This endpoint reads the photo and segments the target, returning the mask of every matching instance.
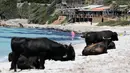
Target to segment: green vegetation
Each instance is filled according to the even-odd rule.
[[[68,18],[66,17],[64,21],[61,22],[61,24],[67,23],[68,22]]]
[[[28,22],[31,23],[46,24],[44,23],[48,22],[48,24],[50,24],[56,20],[60,16],[60,12],[57,11],[56,7],[55,7],[57,3],[61,2],[61,0],[0,0],[0,17],[2,18],[3,15],[3,19],[7,19],[20,18],[24,18],[28,19]],[[116,11],[118,8],[119,10],[119,5],[121,4],[126,5],[124,4],[129,5],[123,9],[122,7],[121,10],[126,12],[127,14],[127,12],[130,8],[130,0],[98,0],[100,1],[104,1],[102,2],[106,5],[110,5],[111,6],[111,10]],[[108,25],[112,26],[119,25],[123,26],[125,25],[129,25],[129,21],[125,20],[124,18],[128,16],[126,15],[123,16],[125,17],[120,17],[120,22],[119,20],[117,21],[109,21],[101,23],[98,24],[101,25]],[[86,2],[86,4],[92,4],[97,2],[97,0],[85,0]],[[66,23],[67,21],[67,17],[66,19],[61,23]],[[23,3],[18,6],[17,7],[17,2],[19,3]],[[50,4],[49,6],[46,4]],[[116,2],[113,2],[114,1]],[[28,4],[29,3],[31,4]]]
[[[48,24],[50,24],[54,22],[54,21],[58,19],[59,15],[55,14],[55,15],[49,17],[48,22]]]
[[[119,26],[117,25],[123,26],[130,25],[130,21],[105,21],[107,22],[99,23],[98,26]]]
[[[29,8],[29,13],[30,11],[29,16],[29,23],[36,23],[41,24],[45,24],[46,22],[51,23],[58,18],[59,14],[60,13],[57,14],[55,13],[56,7],[55,7],[57,3],[58,0],[54,0],[51,4],[50,6],[43,5],[36,3],[32,3],[30,7]]]
[[[16,18],[17,16],[17,0],[0,0],[0,15],[2,16],[6,19]]]
[[[113,2],[111,1],[116,1],[118,3],[116,4],[123,5],[127,4],[126,5],[129,3],[130,3],[130,0],[104,0],[104,4],[107,5],[109,5]]]
[[[29,16],[28,20],[29,18],[29,23],[40,23],[38,24],[42,23],[40,24],[45,23],[44,20],[45,22],[46,12],[46,7],[45,6],[41,6],[41,5],[36,3],[32,3],[29,7]]]
[[[61,0],[0,0],[0,18],[3,19],[9,19],[20,18],[24,18],[28,19],[28,22],[30,23],[34,23],[45,24],[48,20],[51,24],[54,20],[54,18],[55,20],[58,16],[54,14],[55,15],[50,15],[54,13],[56,7],[54,6]],[[47,4],[50,3],[52,4],[49,6],[45,4]],[[21,3],[22,4],[18,4],[17,6],[17,2]],[[30,5],[27,3],[30,2]]]
[[[29,13],[29,4],[27,2],[23,2],[25,3],[20,7],[19,5],[18,10],[18,14],[19,18],[24,18],[28,19]]]
[[[55,5],[54,7],[49,7],[50,10],[48,12],[47,8],[48,10],[48,6],[44,5],[41,5],[36,3],[32,3],[29,8],[29,16],[28,20],[29,18],[29,23],[33,23],[44,24],[47,22],[50,24],[51,23],[58,18],[59,14],[55,14],[55,11],[54,13],[55,9]],[[53,15],[52,16],[52,14],[53,14]]]
[[[21,0],[21,2],[25,2],[25,1],[33,3],[50,3],[54,0]]]

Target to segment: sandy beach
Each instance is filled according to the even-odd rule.
[[[65,62],[49,60],[46,60],[45,67],[47,67],[43,70],[32,69],[30,70],[21,70],[23,71],[17,70],[19,71],[15,73],[129,73],[130,71],[130,57],[129,59],[130,52],[129,54],[130,50],[129,48],[130,46],[128,43],[130,43],[130,38],[129,38],[130,36],[128,35],[124,36],[119,36],[119,41],[117,41],[115,42],[116,46],[116,49],[108,50],[108,52],[109,53],[100,55],[92,56],[81,56],[81,53],[85,45],[85,43],[84,43],[73,45],[75,49],[76,54],[76,58],[75,61],[65,61]],[[0,63],[0,72],[3,73],[13,73],[13,71],[9,71],[10,65],[9,61],[4,63]]]
[[[66,24],[68,23],[60,25],[52,24],[48,24],[50,25],[46,24],[42,25],[44,24],[28,24],[27,20],[25,19],[10,19],[12,20],[2,21],[0,22],[0,26],[6,27],[10,27],[23,28],[49,28],[56,29],[64,31],[71,31],[72,30],[76,32],[80,33],[88,31],[95,31],[108,30],[117,31],[115,32],[121,33],[127,30],[127,32],[130,32],[129,27],[130,29],[130,26],[95,26],[99,23],[93,23],[91,26],[90,22],[86,22],[76,23],[72,23]],[[18,24],[21,23],[22,25],[22,27]]]
[[[21,70],[23,71],[17,70],[19,71],[15,73],[130,73],[130,56],[129,58],[130,52],[130,44],[129,46],[130,40],[130,26],[121,27],[121,26],[110,27],[108,26],[94,26],[97,24],[91,26],[87,23],[74,23],[76,24],[61,25],[38,25],[40,26],[33,24],[27,24],[29,25],[23,24],[24,27],[34,28],[32,27],[39,28],[51,28],[67,30],[73,30],[77,32],[93,31],[108,30],[116,31],[119,35],[119,41],[115,41],[116,47],[116,49],[114,49],[108,50],[108,53],[99,55],[87,56],[80,56],[82,55],[81,53],[83,49],[85,46],[85,41],[84,43],[76,44],[73,45],[76,53],[76,57],[75,61],[66,61],[62,62],[60,61],[46,60],[45,67],[45,69],[43,70],[34,69],[28,70]],[[10,62],[3,62],[1,63],[0,64],[0,73],[14,73],[14,71],[13,70],[9,71],[10,66]],[[127,33],[127,35],[125,36],[121,35],[125,30]],[[5,24],[8,25],[10,24]]]

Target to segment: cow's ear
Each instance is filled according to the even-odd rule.
[[[65,44],[66,45],[62,45],[66,48],[69,47]]]

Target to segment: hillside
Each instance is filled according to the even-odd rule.
[[[122,5],[127,4],[129,4],[130,2],[130,0],[85,0],[86,5],[87,3],[90,4],[100,4],[109,5],[113,2],[111,1],[116,1],[117,3]]]
[[[58,16],[59,18],[61,12],[56,12],[58,13],[54,12],[57,11],[56,6],[56,4],[61,2],[61,0],[10,0],[12,1],[8,0],[0,0],[0,19],[4,19],[5,20],[18,18],[29,19],[29,21],[27,22],[31,23],[35,23],[44,24],[48,22],[49,23],[51,23],[58,19]],[[115,1],[119,4],[130,4],[130,0],[85,0],[86,2],[84,3],[89,4],[102,4],[109,5],[113,2],[111,1]],[[18,5],[19,3],[19,7]]]
[[[129,4],[130,2],[130,0],[104,0],[104,4],[107,5],[111,4],[113,2],[111,1],[116,1],[117,3],[122,5]]]

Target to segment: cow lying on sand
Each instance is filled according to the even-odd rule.
[[[86,46],[85,47],[82,52],[82,55],[86,56],[89,55],[96,55],[100,54],[107,53],[108,44],[111,42],[111,38],[104,38],[104,40],[102,42],[96,43]]]
[[[71,44],[69,45],[64,45],[51,40],[47,38],[33,38],[17,37],[13,37],[11,40],[11,47],[13,54],[12,62],[11,64],[11,68],[9,69],[14,69],[15,72],[16,70],[16,66],[18,59],[20,56],[21,55],[22,55],[28,58],[34,56],[35,56],[39,57],[40,63],[40,69],[44,69],[45,68],[44,65],[46,59],[60,60],[63,61],[71,60],[75,60],[75,52]]]
[[[34,68],[39,69],[39,64],[40,66],[38,59],[38,57],[36,56],[30,57],[28,58],[22,55],[20,55],[20,57],[18,59],[17,63],[17,67],[22,70],[25,69],[36,69]],[[11,62],[12,61],[13,53],[11,51],[8,56],[8,61]]]
[[[103,41],[103,37],[106,38],[111,38],[111,41],[118,41],[118,34],[115,32],[113,32],[109,30],[106,30],[102,31],[97,31],[93,32],[95,31],[89,32],[87,32],[83,33],[81,37],[86,39],[85,40],[87,46],[95,43],[102,42]]]

